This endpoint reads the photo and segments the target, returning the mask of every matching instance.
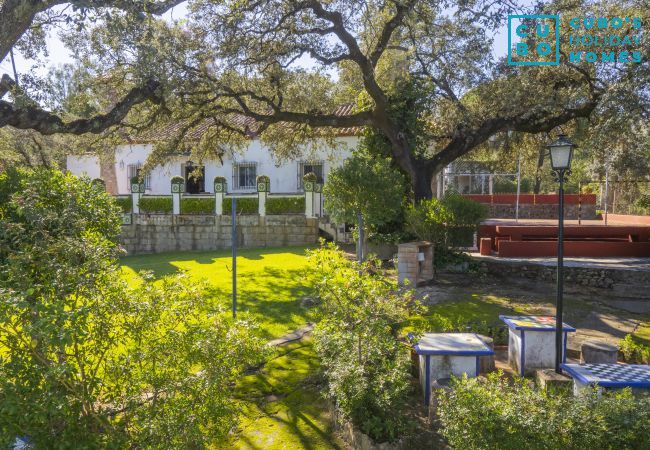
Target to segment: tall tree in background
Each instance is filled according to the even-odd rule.
[[[648,117],[649,42],[641,42],[642,62],[637,64],[570,63],[564,53],[560,66],[515,68],[493,58],[491,32],[504,22],[509,12],[520,10],[514,2],[413,0],[364,1],[352,0],[290,0],[230,1],[194,0],[187,3],[190,13],[186,20],[173,23],[118,10],[110,14],[94,14],[94,23],[63,34],[77,57],[102,79],[102,83],[133,89],[105,115],[90,122],[83,119],[62,123],[47,115],[16,115],[16,106],[0,108],[0,123],[43,131],[100,132],[118,122],[137,131],[169,119],[181,123],[176,138],[158,148],[153,160],[167,158],[199,126],[207,130],[200,142],[193,144],[199,152],[221,153],[223,148],[240,145],[253,133],[270,145],[280,158],[294,156],[313,137],[332,138],[340,128],[373,127],[389,141],[392,161],[409,176],[416,199],[431,196],[431,180],[446,164],[470,152],[496,134],[511,131],[526,133],[549,132],[576,119],[622,109],[642,117]],[[422,151],[392,112],[391,101],[400,77],[416,81],[425,88],[429,110],[424,118],[430,125],[426,150]],[[562,12],[562,21],[595,13],[599,16],[640,17],[643,23],[650,23],[646,0],[558,1],[538,3],[531,11],[547,13]],[[355,109],[337,109],[338,105],[355,102]],[[563,34],[570,30],[567,23],[561,24]]]

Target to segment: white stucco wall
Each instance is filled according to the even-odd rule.
[[[325,143],[314,152],[308,151],[301,158],[284,162],[278,165],[271,151],[258,140],[251,140],[247,148],[224,158],[223,165],[217,160],[203,162],[205,169],[205,192],[213,192],[213,181],[215,176],[224,176],[228,184],[228,192],[232,192],[233,163],[246,162],[255,162],[257,166],[257,175],[266,175],[271,178],[271,193],[298,193],[298,171],[300,162],[309,160],[322,161],[325,180],[332,169],[341,165],[345,159],[349,157],[357,144],[358,137],[343,137],[338,139],[338,147],[331,150]],[[129,194],[128,165],[144,164],[153,148],[153,144],[129,144],[116,147],[115,169],[119,194]],[[151,174],[151,189],[146,192],[152,195],[170,195],[170,179],[174,176],[182,176],[182,167],[189,158],[185,156],[178,156],[165,164],[154,169]],[[100,178],[99,162],[96,157],[83,157],[69,156],[68,161],[68,170],[76,175],[87,174],[92,178]],[[253,192],[254,188],[249,190],[236,190],[237,193]]]
[[[66,159],[66,167],[73,175],[80,176],[86,176],[91,179],[100,178],[100,168],[99,159],[97,156],[87,155],[68,155]]]

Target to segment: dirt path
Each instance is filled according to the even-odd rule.
[[[495,324],[499,322],[498,315],[512,313],[550,315],[555,314],[555,284],[518,279],[499,280],[485,276],[466,274],[439,273],[434,285],[417,288],[417,295],[426,305],[436,305],[442,309],[453,306],[461,311],[468,310],[468,320],[474,320],[469,316],[474,309],[481,319]],[[569,349],[579,350],[581,343],[588,339],[596,339],[616,343],[627,334],[634,333],[640,325],[650,322],[650,301],[637,301],[627,298],[619,298],[606,290],[590,290],[586,287],[583,293],[566,293],[564,298],[565,304],[565,321],[579,330],[569,336]]]

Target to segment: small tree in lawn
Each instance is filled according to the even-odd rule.
[[[339,223],[358,223],[360,215],[363,220],[363,226],[364,236],[380,227],[395,221],[401,217],[405,196],[405,181],[403,176],[391,166],[390,159],[379,157],[372,157],[365,153],[357,153],[351,158],[347,159],[342,166],[333,170],[329,175],[323,190],[325,197],[325,207],[331,216]]]

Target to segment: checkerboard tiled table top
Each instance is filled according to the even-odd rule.
[[[500,319],[506,323],[510,329],[532,331],[555,331],[556,321],[554,316],[510,316],[500,315]],[[568,332],[576,332],[575,328],[563,322],[563,331]]]
[[[415,347],[416,354],[425,355],[441,355],[464,356],[472,356],[491,355],[495,353],[474,333],[425,333]]]
[[[595,384],[602,387],[627,387],[650,388],[650,365],[608,364],[563,364],[562,367],[568,374],[582,383],[587,384]]]

